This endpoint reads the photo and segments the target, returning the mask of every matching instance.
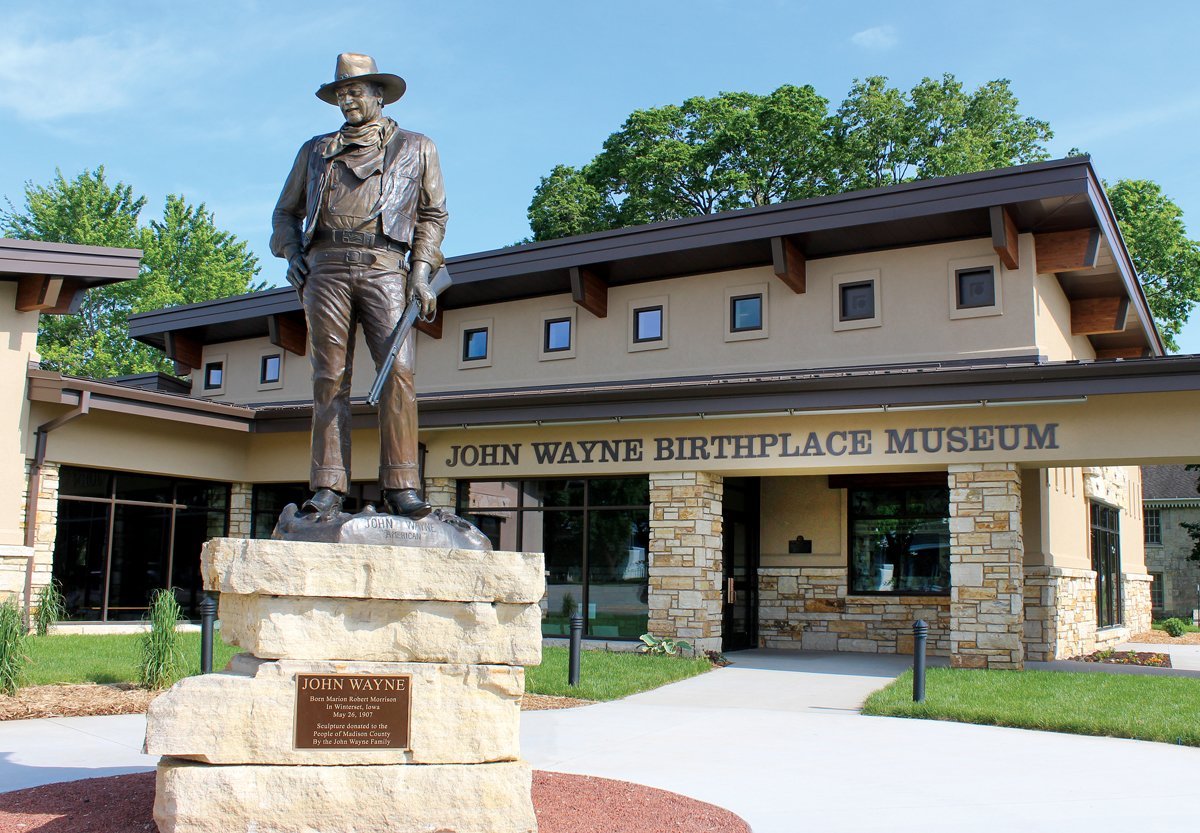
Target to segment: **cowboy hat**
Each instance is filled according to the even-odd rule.
[[[330,104],[337,104],[336,90],[340,86],[353,81],[376,83],[382,88],[383,104],[393,103],[402,97],[406,89],[406,82],[397,75],[379,72],[374,58],[368,55],[353,53],[343,53],[338,56],[335,71],[335,80],[321,86],[315,93],[318,98]]]

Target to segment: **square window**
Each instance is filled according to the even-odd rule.
[[[223,386],[223,362],[219,361],[206,363],[204,373],[204,390],[220,390]]]
[[[653,306],[635,309],[633,314],[634,318],[633,325],[634,336],[632,341],[640,343],[659,341],[663,340],[663,306]]]
[[[763,326],[763,298],[761,294],[735,296],[730,298],[730,332],[744,332],[761,330]]]
[[[571,320],[569,317],[549,319],[544,322],[544,353],[570,351],[572,334]]]
[[[869,320],[875,318],[875,294],[873,280],[841,284],[839,288],[839,320],[844,321],[854,321]]]
[[[277,383],[281,380],[282,364],[282,358],[280,354],[269,354],[261,356],[260,365],[260,384],[272,384]]]
[[[975,309],[996,306],[996,292],[994,271],[991,266],[986,267],[961,269],[955,271],[956,291],[956,303],[958,309]]]
[[[462,357],[464,361],[476,361],[486,359],[488,355],[488,328],[473,328],[464,330],[463,335],[463,348]]]

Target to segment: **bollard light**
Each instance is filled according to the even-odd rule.
[[[584,621],[582,615],[576,614],[571,616],[570,623],[569,661],[568,684],[573,687],[578,686],[580,678],[580,661],[583,627]]]
[[[201,674],[212,674],[213,658],[214,624],[218,608],[218,604],[212,593],[205,592],[204,597],[199,606],[201,618]]]
[[[926,645],[928,632],[928,624],[923,620],[918,620],[913,624],[914,646],[913,669],[913,701],[919,703],[925,700]]]

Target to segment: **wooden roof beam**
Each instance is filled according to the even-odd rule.
[[[1150,356],[1150,350],[1143,346],[1133,346],[1129,347],[1105,348],[1096,350],[1096,360],[1113,359],[1130,359],[1145,358]]]
[[[174,361],[176,373],[180,375],[184,375],[192,370],[200,368],[203,362],[203,355],[202,344],[196,339],[176,331],[168,331],[164,336],[166,355]]]
[[[1019,266],[1019,255],[1018,232],[1016,224],[1011,212],[1007,206],[992,206],[990,210],[990,219],[993,247],[1005,268],[1011,270],[1017,270]]]
[[[425,321],[419,318],[415,322],[415,329],[435,339],[441,339],[443,334],[443,309],[439,306],[432,321]]]
[[[1123,332],[1126,327],[1129,305],[1129,299],[1123,296],[1092,298],[1079,298],[1070,300],[1071,318],[1071,330],[1073,335],[1097,335]]]
[[[24,312],[42,311],[55,307],[58,303],[64,282],[64,278],[45,275],[21,275],[18,279],[15,307],[17,311]]]
[[[607,317],[608,295],[608,282],[590,267],[582,266],[580,267],[570,267],[570,276],[573,301],[599,319]]]
[[[307,348],[307,324],[303,314],[291,313],[281,313],[268,316],[267,321],[269,342],[274,345],[299,356],[305,356]]]
[[[795,294],[802,294],[806,292],[806,259],[800,247],[790,237],[772,237],[771,242],[772,262],[774,274],[787,285]]]
[[[1068,231],[1035,234],[1034,239],[1038,274],[1045,274],[1094,268],[1097,262],[1100,238],[1100,231],[1097,227]]]

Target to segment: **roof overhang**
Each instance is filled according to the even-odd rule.
[[[794,263],[864,252],[997,236],[995,209],[1001,208],[1015,234],[1093,233],[1112,256],[1097,260],[1095,245],[1086,264],[1063,263],[1054,269],[1068,298],[1119,300],[1121,325],[1088,334],[1103,356],[1162,355],[1165,351],[1100,183],[1087,156],[1060,160],[683,219],[454,257],[446,262],[455,283],[443,294],[442,307],[451,309],[568,292],[583,306],[597,302],[589,294],[610,287],[695,274],[769,265],[798,292],[804,277],[792,274]],[[197,345],[279,334],[304,319],[298,297],[291,287],[131,316],[130,334],[178,359],[181,354],[195,360]]]
[[[36,311],[47,314],[68,314],[77,312],[86,290],[108,284],[138,278],[142,251],[134,249],[102,247],[0,238],[0,280],[15,281],[17,285],[16,310],[24,312]]]

